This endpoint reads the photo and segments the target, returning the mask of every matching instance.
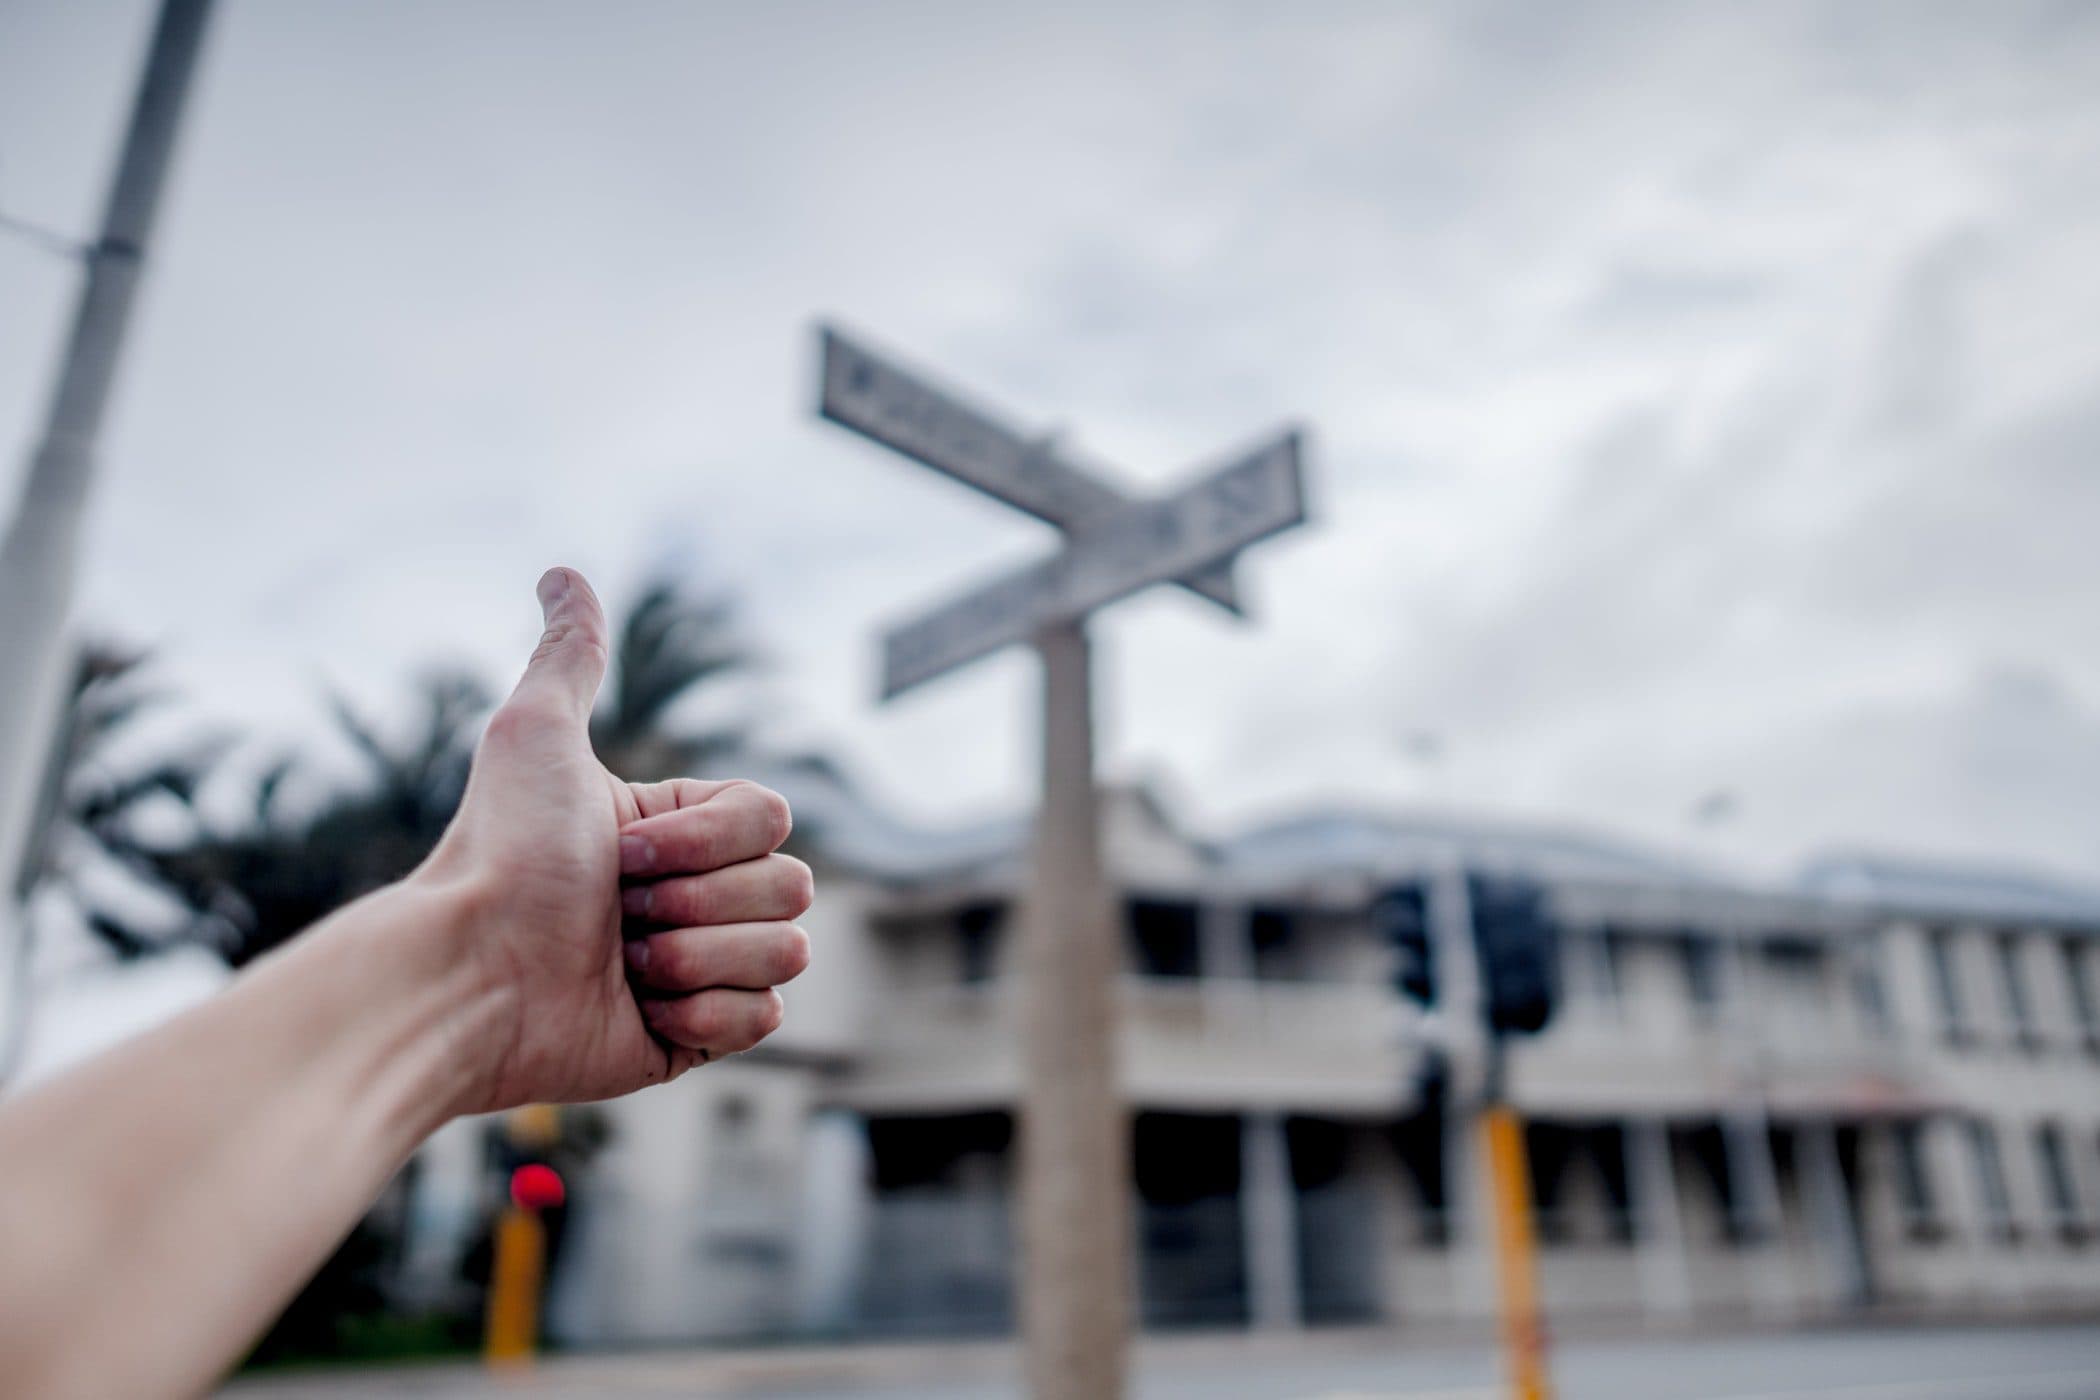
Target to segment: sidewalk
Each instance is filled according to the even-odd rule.
[[[2100,1394],[2100,1331],[2088,1320],[2050,1325],[1923,1325],[1657,1334],[1587,1332],[1558,1339],[1555,1363],[1563,1400],[1681,1400],[1698,1396],[1743,1400],[1822,1396],[1840,1400],[2085,1400]],[[552,1357],[523,1374],[493,1375],[470,1363],[254,1377],[227,1386],[226,1400],[355,1400],[369,1396],[449,1397],[514,1396],[558,1400],[603,1396],[763,1397],[767,1400],[1003,1400],[1020,1395],[1013,1346],[1003,1341],[728,1350],[683,1350]],[[1149,1400],[1499,1400],[1499,1359],[1490,1338],[1372,1328],[1262,1336],[1222,1333],[1145,1338],[1138,1344],[1134,1394]]]

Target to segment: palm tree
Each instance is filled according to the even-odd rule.
[[[154,858],[167,847],[147,835],[156,809],[195,831],[197,791],[229,746],[221,738],[205,737],[138,765],[127,765],[119,755],[137,719],[168,700],[168,693],[142,683],[148,655],[106,642],[89,642],[78,653],[57,740],[40,798],[35,843],[23,865],[16,896],[25,900],[32,892],[59,891],[119,958],[133,958],[189,933],[197,911],[157,872]],[[112,913],[95,887],[114,869],[167,904],[152,928]]]
[[[330,697],[335,724],[364,768],[357,782],[335,788],[318,808],[302,813],[286,811],[285,786],[300,771],[296,760],[280,759],[261,775],[245,818],[230,829],[208,831],[184,848],[159,853],[154,863],[161,879],[182,891],[194,906],[213,911],[225,932],[218,942],[236,967],[280,944],[334,909],[409,872],[435,843],[460,801],[478,729],[490,703],[489,692],[475,677],[440,669],[418,678],[418,719],[405,740],[392,741],[341,696]]]
[[[710,770],[744,746],[747,736],[740,720],[681,726],[672,712],[707,683],[748,672],[753,659],[737,632],[734,603],[725,595],[688,596],[672,580],[660,577],[645,587],[622,621],[614,644],[610,676],[591,724],[592,744],[607,767],[629,781],[651,781]]]
[[[44,802],[39,844],[24,867],[22,892],[57,890],[112,953],[128,959],[178,941],[205,943],[238,967],[367,891],[401,877],[429,852],[457,808],[492,693],[476,676],[448,668],[418,678],[417,722],[404,739],[392,739],[339,695],[330,698],[335,725],[363,766],[358,780],[334,788],[316,809],[292,812],[283,794],[304,766],[290,757],[271,763],[256,779],[248,808],[232,822],[208,822],[195,805],[200,785],[219,776],[228,744],[210,736],[137,764],[122,762],[121,751],[136,719],[169,697],[143,683],[145,654],[99,643],[82,651]],[[693,594],[663,576],[647,584],[617,626],[610,677],[590,729],[595,747],[611,770],[639,781],[714,770],[746,743],[743,717],[680,716],[703,688],[748,672],[753,658],[738,634],[733,600],[721,594]],[[136,897],[111,900],[106,874],[113,869],[152,896],[159,913],[142,921]],[[149,836],[153,814],[172,810],[178,835]]]
[[[160,877],[155,864],[165,850],[147,835],[155,810],[196,831],[196,791],[226,748],[219,739],[202,739],[136,767],[124,764],[119,753],[137,718],[169,698],[141,681],[148,655],[102,640],[81,647],[70,678],[59,731],[46,768],[33,819],[32,839],[11,894],[25,908],[32,894],[57,896],[119,958],[129,959],[193,934],[201,922],[184,889]],[[0,1086],[9,1082],[26,1048],[33,1003],[34,950],[44,909],[26,916],[13,945],[4,1031],[0,1031]],[[110,899],[120,887],[126,912],[119,914]]]

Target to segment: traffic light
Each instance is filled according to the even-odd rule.
[[[1393,984],[1400,993],[1425,1008],[1436,1003],[1438,993],[1435,949],[1427,918],[1426,896],[1419,886],[1397,886],[1382,893],[1372,904],[1373,928],[1394,948]]]
[[[1559,976],[1558,931],[1544,907],[1543,891],[1528,882],[1473,876],[1467,881],[1486,1020],[1491,1032],[1533,1034],[1549,1023],[1557,1005]]]

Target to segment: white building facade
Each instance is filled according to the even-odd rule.
[[[1793,890],[1755,889],[1615,844],[1551,832],[1336,812],[1280,823],[1222,843],[1193,840],[1141,792],[1108,797],[1106,854],[1126,912],[1119,1071],[1132,1129],[1138,1290],[1147,1326],[1284,1327],[1484,1319],[1494,1308],[1492,1257],[1471,1113],[1484,1066],[1467,897],[1476,880],[1520,880],[1539,890],[1559,935],[1561,1010],[1548,1030],[1511,1048],[1507,1090],[1526,1121],[1548,1317],[1613,1316],[1665,1325],[1742,1318],[1779,1322],[1909,1313],[2100,1313],[2100,895],[2035,880],[1861,861],[1824,863]],[[1012,824],[935,837],[891,824],[821,767],[767,776],[797,807],[804,853],[819,869],[812,970],[788,990],[789,1025],[762,1049],[606,1108],[610,1141],[577,1183],[550,1308],[556,1334],[584,1344],[750,1337],[988,1334],[1011,1326],[1018,1091],[1012,937],[1025,831]],[[474,1124],[437,1143],[417,1184],[426,1255],[439,1258],[485,1192]],[[1400,998],[1369,907],[1394,888],[1420,892],[1437,948],[1438,1005],[1427,1012]]]

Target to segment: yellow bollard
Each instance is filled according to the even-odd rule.
[[[1513,1400],[1551,1400],[1552,1390],[1547,1368],[1546,1339],[1538,1301],[1536,1246],[1522,1124],[1512,1107],[1497,1102],[1484,1110],[1482,1125],[1493,1191],[1505,1356]]]
[[[484,1347],[484,1362],[493,1367],[529,1367],[534,1357],[545,1248],[545,1227],[537,1212],[512,1205],[505,1208],[496,1229]]]
[[[543,1162],[528,1162],[514,1169],[509,1184],[509,1202],[496,1223],[483,1352],[487,1366],[513,1368],[529,1366],[535,1355],[540,1304],[546,1266],[546,1230],[541,1212],[563,1204],[566,1188],[557,1171]],[[512,1144],[527,1151],[544,1150],[559,1138],[559,1115],[552,1105],[531,1105],[511,1111],[506,1126]]]

